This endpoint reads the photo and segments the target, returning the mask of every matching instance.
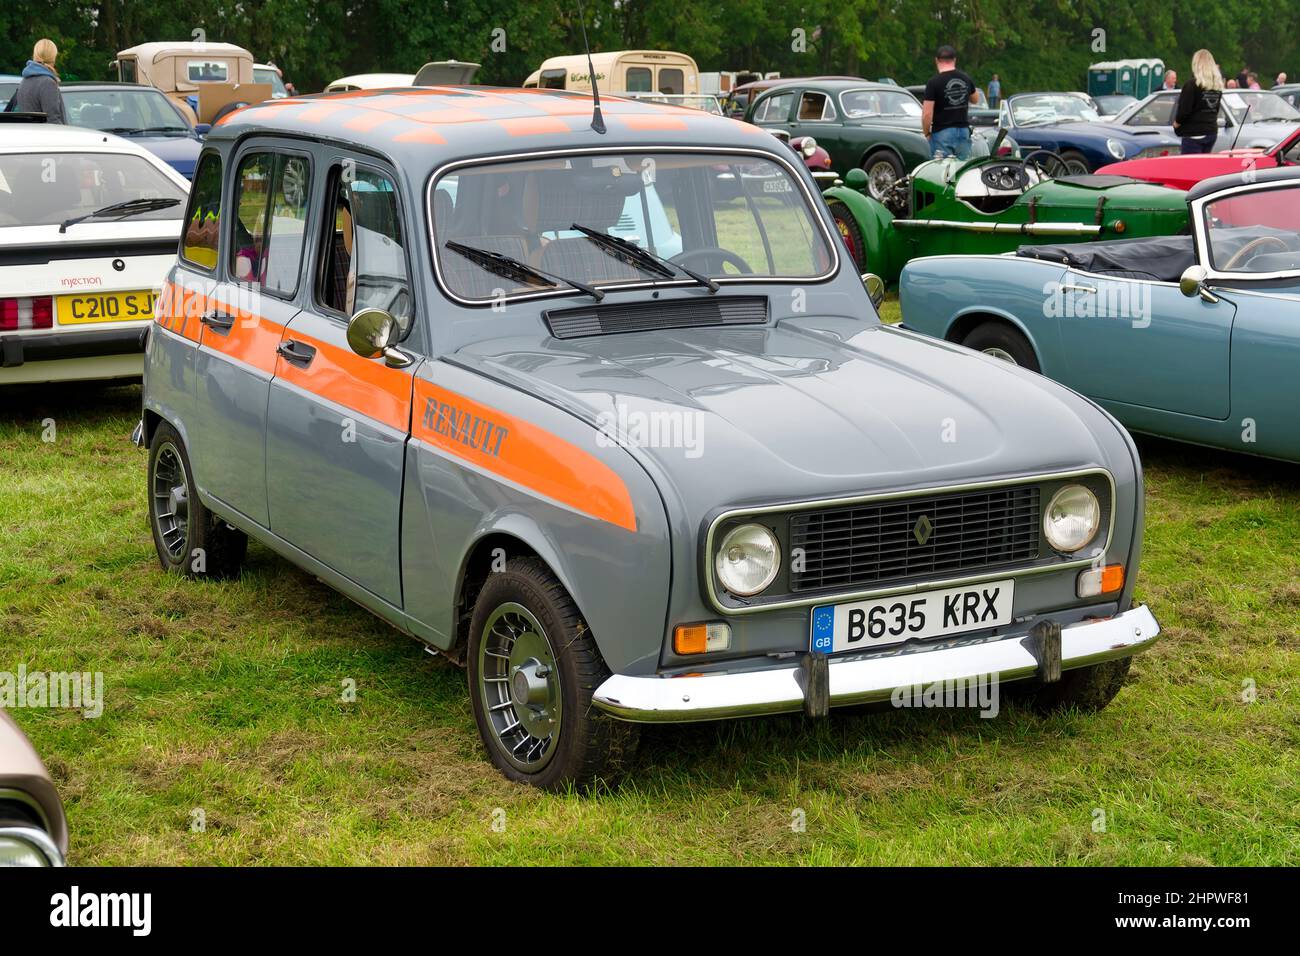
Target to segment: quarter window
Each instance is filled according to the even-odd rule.
[[[217,264],[221,214],[222,165],[219,154],[210,152],[201,157],[191,191],[192,196],[180,254],[182,259],[205,270],[214,270]]]
[[[310,169],[306,158],[275,153],[252,153],[241,161],[237,178],[235,235],[230,254],[230,273],[237,281],[255,283],[267,291],[284,296],[292,296],[296,290],[302,261],[308,196],[310,189]]]
[[[798,117],[800,121],[821,121],[834,119],[835,114],[828,95],[816,92],[805,92],[802,96],[800,101]]]
[[[790,109],[793,104],[796,95],[794,92],[771,95],[759,103],[754,116],[754,121],[758,123],[778,123],[787,121]]]
[[[554,69],[541,72],[539,86],[544,89],[565,89],[566,71],[561,69]]]

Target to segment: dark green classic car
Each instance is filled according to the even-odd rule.
[[[894,182],[930,158],[928,142],[920,131],[921,105],[910,93],[898,86],[851,79],[800,79],[772,87],[751,101],[744,119],[766,129],[788,131],[791,138],[812,136],[830,155],[833,169],[842,175],[856,166],[867,173],[870,194],[882,199]]]

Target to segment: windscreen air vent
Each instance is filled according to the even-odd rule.
[[[707,326],[753,325],[766,323],[768,315],[768,298],[761,296],[737,296],[715,295],[686,299],[614,304],[595,304],[583,307],[545,312],[544,317],[553,335],[560,340],[607,334]]]

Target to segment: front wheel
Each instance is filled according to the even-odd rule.
[[[196,578],[222,578],[236,574],[246,554],[247,538],[244,533],[230,526],[209,511],[196,495],[189,458],[182,438],[171,424],[160,423],[150,441],[147,476],[149,519],[158,557],[164,570]]]
[[[504,571],[492,572],[479,594],[472,614],[467,658],[469,687],[476,724],[493,764],[509,779],[550,790],[590,787],[598,782],[614,783],[635,751],[639,728],[601,713],[592,707],[592,695],[610,674],[581,615],[563,586],[539,559],[510,559]]]
[[[874,152],[867,156],[862,165],[867,175],[867,183],[868,193],[878,201],[884,203],[891,192],[896,182],[904,176],[905,172],[901,162],[895,154],[888,150],[881,149]]]
[[[1062,151],[1060,155],[1065,164],[1066,175],[1073,176],[1083,176],[1091,174],[1091,170],[1087,161],[1083,154],[1072,150]]]
[[[858,271],[867,269],[866,263],[865,242],[862,230],[853,214],[846,204],[837,200],[832,200],[827,203],[833,221]]]
[[[986,322],[977,326],[963,338],[961,344],[990,356],[1037,372],[1041,370],[1032,346],[1024,335],[1017,330],[1001,322]]]
[[[1050,684],[1032,685],[1017,690],[1032,708],[1044,714],[1072,710],[1088,713],[1101,711],[1114,699],[1123,685],[1130,669],[1132,657],[1126,657],[1069,670],[1063,672],[1059,681]]]

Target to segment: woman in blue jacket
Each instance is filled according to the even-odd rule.
[[[54,66],[58,51],[53,41],[43,38],[34,45],[32,57],[23,70],[21,82],[5,108],[6,112],[34,112],[45,113],[47,123],[65,123],[63,104],[59,87],[59,76]]]

